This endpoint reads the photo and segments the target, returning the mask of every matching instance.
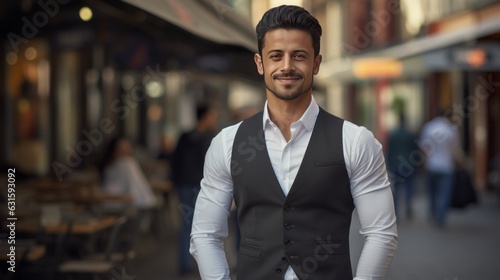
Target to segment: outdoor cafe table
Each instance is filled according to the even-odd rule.
[[[112,228],[118,218],[114,215],[105,215],[107,216],[93,217],[88,217],[81,219],[75,219],[71,224],[71,228],[68,232],[68,222],[63,222],[56,224],[49,224],[43,225],[39,220],[33,219],[18,220],[16,224],[16,231],[28,234],[39,235],[48,235],[59,236],[69,234],[74,237],[76,237],[78,241],[73,240],[72,242],[78,242],[79,245],[77,250],[79,255],[92,254],[96,249],[96,241],[98,236],[105,230]]]
[[[46,246],[41,244],[35,244],[33,240],[16,240],[16,244],[12,245],[5,242],[0,245],[0,261],[6,261],[10,260],[9,254],[11,249],[11,246],[15,246],[15,250],[16,261],[20,261],[20,257],[24,257],[25,260],[32,261],[38,260],[40,258],[46,253]]]
[[[94,217],[86,219],[81,220],[77,220],[72,224],[70,233],[74,234],[93,234],[112,227],[114,224],[117,218],[116,216],[104,216],[102,217]],[[18,220],[16,224],[16,231],[27,233],[38,233],[43,229],[44,232],[50,234],[58,234],[63,233],[67,231],[67,224],[63,223],[57,224],[42,225],[39,221],[27,219],[28,220]]]

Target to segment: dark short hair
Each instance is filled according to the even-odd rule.
[[[286,29],[298,29],[306,32],[311,35],[314,52],[314,56],[318,55],[320,51],[320,38],[322,34],[322,29],[317,19],[311,15],[308,11],[301,7],[290,5],[283,5],[271,9],[266,12],[256,27],[256,30],[258,42],[258,48],[259,54],[262,54],[262,50],[264,43],[264,38],[267,31],[283,28]]]
[[[210,107],[206,105],[202,104],[204,105],[198,105],[196,109],[196,115],[197,121],[199,121],[205,117],[209,112],[210,111]]]

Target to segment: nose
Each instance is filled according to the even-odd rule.
[[[294,70],[294,65],[292,57],[288,56],[286,56],[282,59],[281,72],[289,72]]]

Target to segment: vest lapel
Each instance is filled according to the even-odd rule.
[[[304,174],[304,169],[305,169],[303,165],[304,162],[311,162],[307,160],[312,156],[313,152],[311,150],[315,148],[314,141],[316,138],[318,133],[317,132],[318,123],[321,121],[323,113],[321,107],[315,123],[310,140],[307,146],[305,153],[303,157],[296,176],[294,181],[291,186],[290,190],[288,194],[287,199],[292,199],[297,192],[298,185],[300,185],[300,181],[302,177],[307,175],[308,174]]]
[[[276,176],[276,172],[275,172],[271,162],[270,159],[269,153],[267,148],[267,144],[264,144],[265,148],[264,149],[261,153],[262,153],[263,158],[262,162],[265,164],[262,167],[263,170],[271,170],[272,176],[274,182],[271,187],[273,191],[278,192],[279,192],[279,195],[283,202],[284,200],[285,202],[286,197]]]
[[[238,133],[233,145],[239,145],[235,146],[237,151],[248,148],[249,138],[257,136],[257,138],[263,140],[263,149],[256,149],[256,154],[254,159],[248,160],[242,160],[240,164],[242,168],[253,168],[258,167],[260,175],[264,178],[268,178],[272,181],[269,182],[270,188],[278,197],[281,201],[285,201],[286,197],[277,178],[272,165],[267,147],[263,125],[263,112],[261,112],[244,121],[240,126],[239,130],[243,131],[241,137]],[[262,138],[258,137],[262,134]]]

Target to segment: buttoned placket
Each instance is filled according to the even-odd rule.
[[[290,128],[291,132],[291,137],[288,143],[277,126],[271,121],[269,122],[276,137],[275,139],[279,139],[281,149],[280,154],[280,162],[279,171],[275,173],[277,173],[281,182],[286,190],[289,191],[293,182],[292,183],[290,179],[290,175],[292,160],[291,154],[292,154],[293,141],[297,136],[301,123],[297,122],[293,123]]]

